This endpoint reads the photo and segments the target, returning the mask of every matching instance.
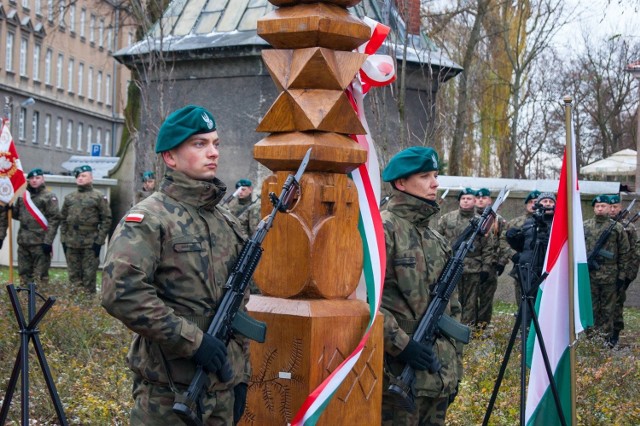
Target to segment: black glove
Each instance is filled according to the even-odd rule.
[[[205,333],[202,342],[200,346],[192,358],[197,364],[202,366],[207,371],[213,373],[217,372],[224,364],[227,359],[227,351],[225,345],[220,339]]]
[[[414,370],[427,370],[432,374],[437,372],[441,369],[441,365],[437,357],[430,346],[418,342],[412,339],[403,351],[399,354],[397,358],[409,364]]]
[[[63,252],[65,253],[65,256],[67,251],[67,247],[66,243],[62,243]]]
[[[92,249],[96,257],[99,257],[101,248],[101,245],[97,244],[98,243],[93,243],[92,245]]]
[[[454,401],[459,391],[459,382],[458,382],[453,392],[449,396],[448,404],[451,405]]]
[[[520,253],[515,253],[511,258],[512,262],[517,265],[519,262],[520,257]]]
[[[49,255],[52,253],[52,246],[49,244],[43,243],[41,246],[44,254]]]
[[[504,272],[505,266],[500,264],[496,264],[495,266],[495,270],[498,276],[499,276]]]
[[[3,244],[3,239],[0,239],[0,250],[2,248]]]
[[[616,289],[617,291],[621,291],[624,287],[625,283],[625,280],[621,279],[617,279],[616,282]]]
[[[247,393],[248,385],[245,383],[238,383],[234,388],[234,397],[233,418],[234,424],[238,424],[245,410]]]
[[[489,276],[489,272],[483,271],[481,271],[479,275],[480,276],[480,280],[481,282],[485,282],[488,278]]]
[[[625,280],[624,287],[625,291],[629,288],[630,284],[633,280],[633,279],[628,278]]]

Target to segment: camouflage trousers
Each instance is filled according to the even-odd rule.
[[[133,387],[134,406],[130,414],[130,425],[135,426],[141,425],[166,426],[180,425],[185,423],[172,411],[175,396],[174,392],[168,387],[152,384],[139,377],[135,377]],[[209,426],[220,425],[229,426],[233,425],[233,412],[234,398],[233,389],[211,393],[207,392],[203,400],[203,424]]]
[[[68,247],[65,254],[67,263],[68,275],[70,284],[74,286],[80,287],[92,294],[96,292],[96,276],[99,264],[99,259],[91,248],[74,248]]]
[[[477,320],[478,324],[484,324],[486,325],[490,323],[492,318],[494,296],[497,290],[498,282],[497,276],[495,272],[491,272],[489,278],[485,281],[480,283],[478,290],[478,305]]]
[[[618,291],[615,307],[614,309],[613,332],[619,332],[624,329],[624,325],[623,312],[624,304],[626,301],[626,292],[628,288],[628,285]]]
[[[51,255],[43,252],[41,244],[33,245],[27,245],[19,244],[17,253],[18,255],[18,271],[20,278],[21,285],[26,285],[27,283],[34,282],[39,285],[48,284],[49,278],[48,273],[51,263]]]
[[[477,323],[478,305],[477,296],[478,298],[478,288],[480,284],[480,278],[479,273],[470,273],[468,274],[463,274],[461,279],[458,285],[459,299],[462,309],[461,323],[469,325],[474,325]]]
[[[382,408],[382,426],[445,426],[445,418],[448,406],[448,397],[441,398],[419,397],[415,397],[416,408],[415,412],[411,413],[394,405],[390,404],[383,393]]]
[[[616,277],[595,277],[590,273],[592,302],[594,319],[594,328],[604,334],[606,339],[612,335],[616,302],[618,298],[618,293],[616,287]]]

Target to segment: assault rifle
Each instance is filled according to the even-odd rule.
[[[243,188],[244,187],[240,186],[232,193],[227,196],[223,199],[221,204],[224,205],[228,204],[232,199],[237,197]]]
[[[587,263],[589,270],[599,270],[601,267],[596,258],[600,256],[610,260],[614,259],[613,253],[604,249],[604,247],[609,237],[617,223],[625,219],[636,201],[635,198],[624,210],[620,211],[612,221],[605,231],[603,231],[596,242],[592,251],[588,254]]]
[[[300,190],[300,180],[308,164],[311,152],[310,148],[303,159],[295,175],[289,175],[285,182],[279,198],[273,193],[268,194],[274,206],[272,212],[260,222],[254,234],[245,244],[225,284],[225,293],[217,309],[207,333],[228,344],[235,330],[261,343],[265,340],[266,327],[263,322],[258,321],[239,311],[247,288],[260,259],[263,249],[261,245],[272,225],[277,212],[286,212],[292,205]],[[194,376],[186,392],[178,396],[172,410],[189,426],[202,426],[202,398],[209,385],[209,378],[203,367],[198,365]],[[227,360],[220,370],[216,373],[221,382],[229,382],[233,377],[233,372]]]
[[[463,270],[463,262],[468,252],[473,249],[474,239],[479,235],[485,235],[490,230],[497,215],[497,211],[504,200],[506,187],[499,194],[492,206],[487,206],[479,219],[472,220],[464,233],[468,238],[460,242],[453,256],[449,258],[434,287],[431,300],[412,337],[417,342],[433,347],[438,334],[443,332],[443,326],[448,322],[456,322],[444,313],[451,295],[462,276]],[[391,384],[388,390],[395,398],[394,404],[410,412],[414,412],[416,408],[414,393],[416,374],[412,366],[406,365],[400,376],[391,379]]]

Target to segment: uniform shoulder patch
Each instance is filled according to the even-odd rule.
[[[125,218],[125,222],[133,222],[140,223],[142,222],[144,218],[144,214],[138,213],[129,213]]]

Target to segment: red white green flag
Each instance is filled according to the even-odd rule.
[[[0,202],[9,205],[13,203],[26,187],[26,179],[10,131],[8,119],[2,119],[2,130],[0,136]]]
[[[573,145],[571,160],[573,165],[572,190],[568,195],[567,182],[567,156],[565,151],[561,173],[556,206],[544,268],[549,275],[539,288],[536,303],[536,310],[544,343],[561,402],[562,410],[567,425],[571,425],[571,391],[572,387],[570,347],[574,342],[570,342],[570,335],[576,336],[593,324],[593,317],[581,205],[577,176],[574,138],[570,137]],[[529,349],[532,353],[526,404],[525,417],[527,425],[557,425],[561,424],[557,409],[548,378],[538,340],[533,330],[529,335]],[[573,301],[569,301],[569,268],[574,270]],[[573,245],[573,264],[569,265],[569,229],[572,229]],[[570,320],[569,315],[572,310],[574,314],[574,333],[570,334]],[[573,205],[572,214],[569,218],[569,205]],[[574,309],[569,309],[572,302]]]

